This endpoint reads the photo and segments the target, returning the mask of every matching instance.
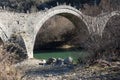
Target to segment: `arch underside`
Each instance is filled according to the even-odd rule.
[[[45,13],[43,16],[39,16],[38,19],[42,19],[38,23],[36,23],[37,25],[35,25],[35,37],[37,33],[44,23],[49,19],[52,17],[56,15],[61,15],[67,18],[72,21],[72,19],[74,15],[74,19],[76,19],[77,21],[81,20],[80,21],[82,21],[87,26],[86,20],[85,22],[84,15],[81,12],[76,9],[75,9],[71,7],[65,6],[65,7],[62,7],[62,8],[60,7],[60,9],[57,9],[56,10],[53,8],[53,10],[52,9]],[[77,22],[75,22],[75,20],[73,20],[75,25]],[[37,22],[38,20],[36,19]],[[79,20],[77,20],[78,18]],[[70,8],[70,9],[69,8]],[[71,17],[72,16],[72,17]],[[88,27],[87,27],[88,28]]]
[[[88,27],[82,19],[77,17],[77,16],[72,15],[74,14],[66,14],[62,13],[64,14],[58,14],[62,16],[63,16],[72,22],[77,29],[76,29],[79,35],[77,38],[79,41],[79,43],[83,43],[88,39],[89,33]],[[80,37],[82,38],[79,38]]]

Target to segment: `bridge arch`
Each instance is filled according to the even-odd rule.
[[[119,11],[117,12],[110,13],[112,14],[104,27],[102,34],[102,39],[103,43],[102,41],[103,45],[104,43],[103,47],[108,47],[109,45],[110,49],[112,46],[112,48],[119,47],[120,48],[119,44],[120,46],[119,40],[120,42],[120,33],[119,35],[120,31],[120,22],[119,24],[120,20],[120,12]]]
[[[64,17],[71,21],[75,26],[75,27],[79,28],[79,30],[83,31],[82,35],[86,35],[85,36],[89,34],[89,29],[86,19],[84,18],[84,14],[83,14],[78,10],[72,7],[68,6],[60,6],[53,8],[49,10],[46,12],[45,13],[45,14],[41,16],[41,15],[37,17],[39,18],[36,18],[36,20],[38,23],[37,22],[35,26],[34,24],[34,35],[33,48],[34,48],[36,38],[37,34],[45,22],[51,18],[52,17],[56,15],[59,15]]]
[[[63,6],[58,6],[51,9],[45,12],[44,15],[40,16],[42,15],[38,16],[38,17],[36,21],[37,21],[36,25],[33,27],[35,27],[34,32],[35,30],[34,34],[35,32],[35,37],[37,33],[42,26],[47,20],[56,15],[60,15],[65,17],[71,21],[71,23],[72,21],[75,26],[80,26],[76,24],[80,22],[81,22],[86,25],[86,26],[89,31],[88,27],[89,29],[86,19],[84,18],[84,14],[83,14],[78,10],[70,6],[68,6],[64,5],[66,6],[61,5]]]

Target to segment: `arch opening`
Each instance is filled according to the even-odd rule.
[[[62,13],[55,15],[48,19],[42,26],[37,33],[35,40],[34,51],[34,57],[42,59],[46,58],[47,55],[47,58],[54,57],[60,57],[64,58],[68,56],[73,56],[75,52],[76,53],[79,53],[79,50],[85,49],[84,44],[87,39],[88,39],[89,33],[88,29],[84,22],[78,17],[72,14],[66,13]],[[78,56],[77,54],[76,56]],[[73,51],[74,50],[76,51]],[[66,52],[67,51],[69,52]]]

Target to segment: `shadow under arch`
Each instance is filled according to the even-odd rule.
[[[81,37],[77,39],[79,39],[79,44],[84,44],[84,43],[87,39],[89,35],[89,32],[88,27],[84,21],[83,19],[82,21],[82,16],[81,18],[79,13],[76,14],[76,11],[74,16],[74,12],[73,14],[66,11],[65,12],[61,12],[53,15],[52,13],[52,16],[47,17],[47,20],[45,16],[45,19],[43,16],[44,21],[42,23],[42,21],[38,23],[36,27],[38,27],[37,30],[34,30],[38,32],[35,34],[35,38],[34,47],[32,48],[35,48],[36,39],[39,32],[39,31],[43,25],[44,25],[46,21],[53,17],[57,15],[62,16],[66,18],[72,23],[74,24],[74,25],[77,29],[75,30],[79,31],[79,36]],[[58,28],[60,28],[59,26]],[[47,16],[47,15],[46,14],[46,16]],[[64,22],[63,23],[64,25]],[[62,25],[62,24],[61,23],[61,25]]]
[[[102,43],[101,41],[102,45],[102,49],[103,48],[107,49],[106,48],[110,49],[119,48],[120,50],[120,15],[115,15],[111,17],[106,24],[106,25],[103,31],[102,36]]]

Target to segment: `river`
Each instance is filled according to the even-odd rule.
[[[86,53],[85,51],[79,50],[75,49],[77,50],[74,49],[72,50],[47,50],[49,51],[42,50],[38,52],[34,52],[34,57],[38,59],[47,59],[52,57],[55,58],[63,58],[63,59],[68,57],[72,57],[74,59],[72,60],[76,62],[79,57],[84,57]]]

